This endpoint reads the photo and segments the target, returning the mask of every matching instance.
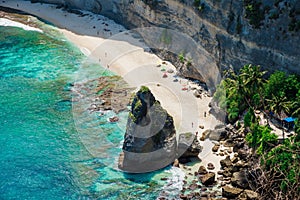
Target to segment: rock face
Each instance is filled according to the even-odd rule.
[[[202,150],[202,148],[199,142],[195,136],[191,133],[184,133],[179,135],[178,144],[178,148],[177,152],[179,157],[180,155],[180,158],[193,157],[198,157],[198,155]]]
[[[215,173],[211,172],[208,173],[200,177],[201,182],[206,186],[214,184],[215,180]]]
[[[216,129],[212,131],[211,132],[209,135],[209,139],[212,140],[218,141],[223,140],[227,137],[227,130],[226,132],[225,128],[220,128],[222,129]]]
[[[240,195],[238,194],[241,194],[243,190],[238,188],[227,186],[226,186],[222,188],[222,196],[225,197],[234,199]]]
[[[241,171],[239,172],[235,172],[233,173],[233,177],[231,178],[231,182],[233,186],[238,187],[243,189],[247,189],[249,186],[248,180],[246,176],[246,172],[245,171]]]
[[[300,59],[299,52],[300,42],[299,31],[292,30],[292,15],[296,15],[295,19],[299,19],[300,1],[288,1],[288,3],[281,2],[277,4],[276,1],[262,0],[260,8],[254,10],[263,12],[262,19],[251,18],[244,1],[227,1],[223,0],[217,1],[211,0],[201,1],[202,5],[196,6],[193,1],[180,0],[113,0],[109,1],[105,0],[34,0],[34,1],[54,3],[70,7],[88,10],[105,15],[124,25],[128,28],[145,27],[153,26],[162,27],[166,27],[188,35],[194,39],[199,49],[203,55],[201,62],[193,61],[194,70],[180,68],[179,71],[187,72],[191,71],[198,72],[199,80],[202,78],[208,82],[215,82],[214,77],[218,70],[222,71],[233,65],[233,69],[238,69],[244,65],[249,63],[261,65],[263,69],[271,71],[278,70],[283,70],[295,73],[300,73]],[[183,52],[189,53],[188,45],[184,44]],[[260,13],[252,13],[255,16],[260,16]],[[253,26],[253,21],[258,24]],[[248,15],[248,19],[244,17]]]
[[[140,90],[134,96],[129,114],[123,146],[123,152],[120,157],[119,162],[119,168],[124,171],[134,173],[140,173],[152,171],[162,168],[174,162],[176,154],[177,145],[176,138],[176,134],[173,122],[173,118],[164,110],[147,87],[142,86]]]

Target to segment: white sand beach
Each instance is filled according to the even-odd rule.
[[[167,62],[162,65],[163,61],[155,55],[147,52],[143,48],[134,45],[130,42],[125,42],[135,38],[130,38],[125,41],[119,41],[113,37],[127,30],[124,27],[115,23],[111,20],[100,15],[96,15],[86,12],[82,12],[90,14],[82,17],[76,14],[66,12],[61,9],[56,9],[56,5],[43,4],[37,3],[33,4],[28,1],[20,1],[12,0],[1,2],[0,6],[8,7],[21,10],[39,17],[52,23],[72,42],[80,48],[83,53],[110,70],[123,77],[131,86],[138,87],[142,85],[148,86],[151,90],[156,98],[160,101],[162,105],[175,120],[175,126],[178,133],[190,132],[194,133],[198,132],[199,138],[205,129],[214,129],[215,126],[220,123],[214,116],[208,114],[204,117],[204,112],[208,113],[209,109],[208,105],[212,98],[205,95],[200,98],[195,97],[192,90],[182,90],[184,87],[189,88],[193,87],[192,83],[186,79],[178,78],[178,82],[174,82],[174,73],[167,73],[167,78],[162,77],[165,72],[161,72],[161,68],[176,70],[174,66]],[[217,168],[213,171],[218,171],[220,167],[219,162],[220,158],[211,152],[212,143],[209,141],[205,141],[204,151],[199,156],[205,166],[207,162],[213,162]],[[199,125],[205,126],[200,130]],[[157,67],[158,63],[163,66]],[[130,37],[130,31],[128,36]]]

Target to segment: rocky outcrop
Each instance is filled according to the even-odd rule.
[[[124,171],[134,173],[140,173],[152,171],[162,168],[174,162],[177,148],[176,134],[172,117],[164,110],[148,88],[144,86],[135,94],[132,102],[127,124],[126,131],[124,138],[123,149],[122,147],[123,152],[120,157],[119,162],[119,168]]]
[[[226,186],[222,188],[222,196],[225,197],[232,199],[236,199],[242,192],[243,190],[238,188],[227,186]]]
[[[34,0],[34,1],[54,3],[69,7],[89,10],[93,12],[102,14],[113,19],[129,28],[146,27],[154,26],[168,28],[187,35],[192,38],[200,53],[199,55],[193,54],[189,46],[193,46],[193,43],[185,44],[178,43],[179,51],[174,53],[178,55],[180,51],[199,59],[193,59],[193,65],[196,72],[207,82],[215,83],[219,68],[220,71],[232,67],[237,70],[245,64],[251,63],[261,65],[263,69],[271,71],[278,70],[283,70],[289,72],[300,73],[300,58],[299,53],[300,41],[299,34],[294,27],[298,26],[299,22],[299,9],[300,5],[299,1],[277,1],[261,0],[260,8],[254,8],[254,12],[244,1],[227,1],[223,0],[217,1],[209,0],[205,1],[201,1],[201,5],[195,5],[196,1],[178,0],[154,0],[150,1],[138,0],[113,0],[109,1],[105,0]],[[261,19],[256,19],[258,15]],[[174,41],[178,42],[176,38]]]
[[[178,148],[177,153],[180,158],[198,157],[199,153],[202,151],[202,147],[199,142],[197,138],[193,134],[189,132],[190,133],[184,133],[179,135],[178,144]]]
[[[208,173],[200,177],[200,179],[202,183],[202,184],[206,186],[211,185],[215,183],[215,173],[211,172]]]

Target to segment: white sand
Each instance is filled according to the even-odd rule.
[[[4,3],[1,0],[0,5],[21,10],[37,16],[50,22],[56,25],[67,38],[79,47],[84,54],[90,56],[96,61],[100,61],[102,66],[109,66],[110,70],[123,77],[131,86],[138,87],[142,85],[148,86],[151,90],[156,98],[160,101],[162,105],[175,120],[175,126],[178,133],[187,132],[198,132],[198,136],[201,136],[203,130],[212,129],[219,123],[214,116],[208,115],[204,118],[204,112],[209,110],[208,104],[212,99],[209,97],[196,98],[193,94],[193,91],[183,91],[182,87],[191,85],[187,80],[179,78],[180,82],[174,82],[173,74],[168,74],[168,78],[162,78],[163,72],[155,65],[163,63],[157,56],[146,52],[140,47],[135,46],[130,42],[121,41],[113,39],[116,34],[127,29],[102,16],[90,14],[89,16],[81,17],[75,14],[65,12],[60,9],[56,9],[54,5],[36,3],[32,4],[28,1],[19,1],[11,0]],[[203,152],[200,157],[203,161],[206,160],[215,164],[218,171],[220,158],[211,153],[211,141],[206,141]],[[176,68],[168,63],[164,66],[167,70]],[[135,40],[128,35],[127,41]],[[203,125],[204,129],[199,129],[199,125]],[[103,39],[112,36],[111,39]]]

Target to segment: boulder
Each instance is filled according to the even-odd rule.
[[[174,167],[179,167],[179,160],[177,159],[176,158],[173,164]]]
[[[200,166],[198,170],[198,174],[203,175],[203,174],[207,174],[208,172],[204,166]]]
[[[215,126],[215,129],[222,129],[226,127],[224,124],[219,124]]]
[[[225,185],[222,189],[222,196],[225,197],[229,198],[234,199],[239,196],[242,192],[243,190],[238,188],[232,187],[226,185],[226,187]]]
[[[213,140],[218,141],[223,140],[227,138],[227,130],[226,132],[225,128],[220,128],[222,129],[217,129],[210,132],[209,137],[210,140]]]
[[[242,171],[238,172],[234,172],[231,179],[231,184],[236,187],[243,188],[241,189],[245,189],[249,188],[249,185],[246,172],[245,171]]]
[[[203,141],[208,138],[210,134],[213,130],[207,129],[209,130],[206,130],[203,132],[201,137],[200,140]]]
[[[221,145],[215,144],[212,149],[213,152],[217,152],[220,146]]]
[[[185,164],[191,162],[191,159],[188,157],[182,157],[178,158],[178,160],[180,164]]]
[[[201,98],[201,92],[197,90],[194,91],[194,96],[197,98]]]
[[[227,156],[226,158],[220,161],[221,167],[223,168],[227,167],[231,167],[232,166],[232,162],[230,158],[230,156]]]
[[[233,139],[227,139],[224,143],[224,147],[234,147],[235,143],[234,143]]]
[[[197,184],[193,183],[190,185],[189,185],[188,189],[193,191],[197,189],[199,186]]]
[[[226,167],[226,171],[225,169],[222,174],[223,174],[224,177],[231,177],[232,175],[231,171],[227,168]]]
[[[237,163],[239,160],[239,158],[235,156],[231,159],[232,163]]]
[[[244,149],[239,149],[237,153],[238,153],[239,158],[243,160],[247,160],[247,159],[249,155],[248,151]]]
[[[227,124],[225,128],[227,131],[233,131],[234,130],[234,126],[231,124]]]
[[[238,142],[234,144],[233,149],[234,152],[238,152],[238,150],[243,148],[245,144],[245,142]]]
[[[251,190],[246,190],[248,189],[244,190],[245,195],[246,193],[247,200],[257,200],[259,198],[259,194],[258,193]]]
[[[200,177],[200,179],[202,183],[202,184],[206,186],[211,185],[215,183],[215,173],[211,172],[208,173]]]
[[[187,133],[183,133],[179,135],[178,143],[177,154],[181,158],[198,157],[199,153],[202,151],[202,147],[199,142],[197,138],[195,135],[189,132]]]
[[[215,169],[215,165],[214,167],[213,163],[208,163],[207,165],[207,169],[211,170]]]

